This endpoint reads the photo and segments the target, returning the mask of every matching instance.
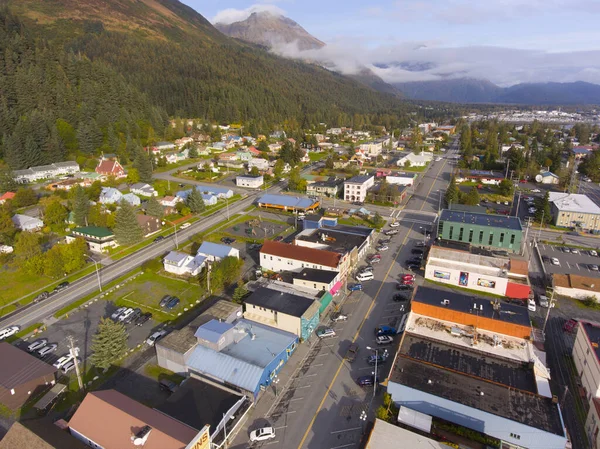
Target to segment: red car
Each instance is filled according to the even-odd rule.
[[[414,285],[414,279],[403,279],[402,281],[401,279],[401,284],[404,285]]]
[[[578,321],[573,319],[569,319],[565,324],[563,328],[564,331],[566,332],[570,332],[570,333],[574,332],[577,326]]]
[[[518,182],[522,183],[527,183],[528,181],[524,179],[523,179]]]
[[[403,274],[399,277],[403,280],[413,280],[415,279],[415,275],[411,274]]]

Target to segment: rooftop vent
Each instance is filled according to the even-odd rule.
[[[448,305],[450,304],[450,300],[446,299],[444,299],[441,303],[444,305]]]
[[[146,425],[143,427],[134,435],[130,438],[135,446],[143,446],[146,442],[152,430],[152,427]]]
[[[430,379],[428,379],[427,383],[430,384],[432,384],[434,382]]]

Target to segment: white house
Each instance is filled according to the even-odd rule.
[[[138,195],[147,197],[158,196],[158,192],[150,185],[145,183],[137,183],[132,185],[130,189],[132,193]]]
[[[159,202],[162,206],[167,207],[175,207],[177,203],[183,201],[182,198],[174,196],[165,196],[165,197],[159,200]]]
[[[153,147],[162,152],[163,151],[171,150],[176,148],[176,146],[175,144],[170,142],[166,142],[162,141],[163,142],[157,142]]]
[[[433,160],[433,153],[426,152],[422,152],[418,154],[411,153],[401,158],[397,162],[398,166],[404,167],[407,161],[410,162],[410,167],[423,167]]]
[[[132,193],[128,193],[128,194],[123,195],[121,199],[122,201],[126,201],[128,203],[132,206],[137,206],[141,205],[141,201],[139,197]]]
[[[115,204],[120,202],[123,197],[123,195],[118,189],[110,187],[103,187],[98,201],[102,204]]]
[[[201,195],[205,205],[208,206],[212,206],[217,204],[218,200],[217,196],[214,195],[209,193],[202,193]]]
[[[360,176],[355,176],[344,182],[344,199],[347,201],[357,201],[364,202],[367,192],[374,184],[374,176],[370,175],[358,175]]]
[[[559,184],[560,179],[559,176],[549,171],[544,171],[535,176],[536,181],[540,182],[543,184]]]
[[[236,177],[236,184],[238,187],[253,188],[260,188],[264,184],[264,180],[262,175],[256,175],[258,176],[250,175],[241,175]]]
[[[24,231],[28,231],[32,232],[40,230],[44,227],[44,222],[37,218],[25,215],[19,214],[15,214],[12,218],[13,223],[18,230]]]
[[[73,161],[67,161],[65,162],[59,162],[48,165],[38,166],[23,170],[15,170],[13,174],[15,181],[22,183],[33,182],[46,179],[55,178],[59,176],[78,173],[80,169],[79,165]]]
[[[252,158],[248,163],[248,168],[249,170],[253,168],[253,167],[257,167],[259,171],[265,171],[269,169],[269,163],[270,162],[265,159],[261,158]]]
[[[218,244],[210,242],[203,242],[197,252],[197,255],[206,257],[210,262],[218,261],[226,257],[233,257],[240,258],[239,250],[231,246],[222,244]]]
[[[163,265],[166,272],[172,273],[178,275],[184,275],[195,276],[199,274],[206,260],[206,257],[201,255],[194,256],[184,253],[175,251],[171,251],[163,260]]]
[[[389,145],[390,141],[390,137],[385,137],[387,138],[383,138],[361,144],[359,146],[359,150],[364,154],[370,157],[378,156],[382,153],[384,146]]]

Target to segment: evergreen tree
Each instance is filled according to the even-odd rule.
[[[12,244],[17,231],[12,220],[12,215],[10,211],[7,207],[0,207],[0,244]]]
[[[52,227],[53,229],[58,230],[65,227],[65,220],[67,219],[68,213],[67,209],[62,204],[59,198],[53,198],[46,206],[44,210],[44,223]]]
[[[92,354],[89,359],[93,365],[101,369],[107,369],[115,362],[127,352],[127,342],[128,336],[125,327],[122,323],[114,321],[108,318],[101,318],[97,332],[92,341]]]
[[[129,245],[137,243],[143,239],[143,232],[137,220],[133,207],[123,200],[115,214],[114,234],[117,241],[120,245]]]
[[[458,186],[456,185],[456,181],[454,176],[452,176],[444,197],[445,202],[448,207],[452,204],[457,204],[459,199],[460,192]]]
[[[164,216],[164,210],[162,206],[158,201],[156,197],[152,196],[147,202],[146,207],[146,214],[160,219]]]
[[[89,199],[82,187],[78,186],[74,188],[75,192],[73,202],[73,213],[74,217],[73,219],[74,223],[78,226],[86,226],[87,224],[88,217],[90,205],[89,203]]]
[[[188,156],[190,158],[194,159],[199,157],[198,153],[198,149],[196,144],[192,144],[189,149]]]
[[[464,204],[469,205],[475,206],[479,204],[480,200],[478,189],[474,186],[473,186],[465,197],[464,200]]]
[[[250,171],[250,174],[254,176],[257,176],[261,173],[260,172],[258,168],[259,167],[253,166]]]
[[[205,210],[206,207],[201,194],[196,188],[193,188],[186,200],[186,204],[190,209],[192,213],[199,213]]]
[[[238,285],[234,291],[232,296],[232,300],[233,302],[238,304],[242,304],[244,299],[248,294],[250,292],[243,286],[245,285]]]
[[[542,223],[550,223],[551,219],[552,219],[551,215],[551,211],[549,199],[549,193],[550,192],[546,191],[545,196],[536,198],[535,202],[536,211],[534,215],[535,221]]]
[[[140,181],[146,183],[152,183],[152,175],[153,165],[151,161],[149,156],[140,148],[136,152],[133,163],[133,167],[138,171]]]

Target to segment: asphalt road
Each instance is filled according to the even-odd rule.
[[[268,424],[275,428],[277,438],[252,447],[313,449],[342,448],[358,448],[364,430],[363,423],[360,419],[361,412],[367,412],[369,420],[373,420],[376,408],[381,402],[380,392],[373,396],[373,388],[360,388],[356,383],[356,377],[372,374],[374,368],[365,361],[372,352],[367,346],[375,347],[374,327],[392,324],[402,315],[399,304],[392,301],[399,275],[405,272],[401,264],[408,258],[415,243],[424,239],[419,227],[432,226],[438,209],[438,190],[443,190],[449,181],[451,168],[444,160],[433,164],[417,187],[414,196],[400,213],[398,234],[393,237],[388,251],[382,253],[382,261],[375,269],[375,279],[365,283],[363,292],[354,292],[347,297],[342,307],[343,312],[349,316],[349,320],[334,325],[336,336],[319,342],[312,347],[308,357],[298,369],[288,388],[280,392],[277,401],[268,416],[253,416],[249,423],[249,430]],[[344,361],[344,356],[351,342],[356,342],[360,347],[359,355],[353,364]],[[378,377],[383,380],[387,376],[399,338],[394,345],[385,348],[392,355],[379,371]],[[248,447],[248,434],[245,430],[240,432],[231,447],[239,449]]]
[[[98,287],[96,274],[95,272],[72,283],[68,288],[44,301],[37,304],[32,304],[15,314],[0,321],[0,328],[12,325],[18,325],[22,328],[38,322],[42,322],[53,315],[56,311],[71,303],[96,291]],[[122,276],[126,273],[138,267],[147,261],[162,255],[176,248],[174,234],[164,240],[150,245],[109,265],[100,269],[100,278],[103,285],[108,283]],[[227,211],[223,209],[208,217],[204,218],[193,224],[189,228],[177,231],[177,239],[180,244],[195,235],[202,232],[220,222],[227,219]],[[248,197],[241,200],[229,207],[229,215],[238,213],[253,203],[258,195],[265,194],[261,191],[251,193]],[[281,190],[281,186],[275,186],[268,190],[274,194]]]

